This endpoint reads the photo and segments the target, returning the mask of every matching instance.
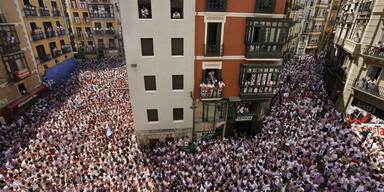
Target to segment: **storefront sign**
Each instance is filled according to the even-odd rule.
[[[15,72],[16,77],[20,80],[21,80],[30,75],[30,72],[28,68],[25,68],[21,70]]]
[[[251,121],[253,117],[252,115],[247,115],[245,116],[237,116],[235,120],[236,121]]]
[[[222,67],[222,62],[203,62],[202,68],[204,69],[202,70],[207,69],[221,69]]]
[[[363,130],[369,130],[372,134],[374,136],[379,136],[384,138],[384,124],[358,124],[354,125],[358,128],[361,128]]]

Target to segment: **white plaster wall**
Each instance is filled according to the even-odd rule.
[[[121,10],[121,16],[124,39],[126,61],[128,72],[128,76],[135,130],[138,132],[148,130],[175,129],[192,128],[192,114],[190,93],[193,89],[194,79],[194,35],[195,1],[189,0],[184,0],[184,4],[183,11],[184,19],[180,20],[170,20],[170,0],[151,0],[152,19],[146,20],[139,19],[138,14],[138,4],[137,0],[120,0]],[[140,38],[153,38],[154,52],[154,57],[141,57],[141,42]],[[184,38],[184,56],[174,57],[171,56],[171,38]],[[144,75],[156,75],[156,87],[157,89],[155,93],[146,93],[144,86]],[[181,92],[172,92],[172,75],[184,75],[184,90]],[[148,123],[146,109],[158,109],[159,122],[154,124]],[[180,123],[173,122],[173,108],[184,108],[184,121]],[[136,68],[131,67],[131,64],[137,64]]]

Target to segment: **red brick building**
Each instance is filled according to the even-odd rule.
[[[233,0],[196,0],[195,33],[195,75],[194,96],[196,103],[194,123],[195,134],[200,137],[209,133],[215,133],[219,135],[231,136],[237,133],[246,133],[251,134],[257,132],[262,119],[277,86],[280,70],[282,66],[283,48],[286,42],[291,22],[285,17],[286,0],[242,0],[241,2]]]

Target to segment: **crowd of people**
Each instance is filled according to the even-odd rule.
[[[160,191],[271,191],[293,191],[298,192],[321,191],[352,191],[356,192],[371,191],[384,191],[384,174],[378,167],[378,157],[368,155],[360,145],[361,137],[335,109],[328,97],[325,89],[322,75],[324,60],[323,55],[315,56],[309,55],[295,58],[286,64],[281,74],[281,83],[276,95],[271,102],[270,112],[265,118],[262,133],[250,138],[238,137],[192,142],[196,148],[196,153],[186,153],[182,151],[178,151],[177,142],[151,148],[142,148],[147,156],[146,160],[156,187]]]
[[[133,132],[131,110],[128,93],[120,88],[128,87],[126,68],[121,58],[117,57],[98,60],[84,60],[78,62],[76,71],[70,78],[38,100],[25,115],[21,116],[17,121],[9,125],[1,127],[0,132],[1,152],[0,187],[1,191],[125,191],[129,189],[138,191],[153,190],[152,181],[149,175],[149,171],[142,160]]]
[[[361,145],[361,136],[334,107],[327,95],[322,78],[324,60],[323,55],[316,56],[308,55],[295,58],[285,64],[281,72],[280,81],[276,95],[271,101],[270,109],[264,120],[262,132],[252,137],[239,137],[193,141],[187,145],[195,147],[190,154],[178,148],[186,145],[186,139],[153,146],[138,146],[132,127],[133,123],[128,93],[118,88],[127,87],[126,69],[121,58],[114,57],[100,60],[87,60],[79,61],[76,72],[57,89],[40,98],[27,113],[12,124],[1,128],[0,134],[2,167],[0,171],[0,187],[5,191],[177,191],[233,191],[237,192],[254,191],[272,192],[279,191],[287,192],[344,191],[364,192],[369,191],[384,191],[384,174],[378,163],[378,156],[368,154]]]
[[[203,98],[216,98],[221,97],[224,86],[225,88],[225,84],[222,80],[218,80],[216,77],[215,72],[216,71],[212,70],[207,73],[205,80],[202,80],[200,83],[200,96]]]

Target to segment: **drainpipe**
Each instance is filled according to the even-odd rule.
[[[195,100],[193,96],[193,92],[191,90],[190,95],[190,96],[192,100],[192,106],[190,107],[193,111],[193,118],[192,133],[192,141],[196,140],[195,139],[195,114],[196,104]]]

